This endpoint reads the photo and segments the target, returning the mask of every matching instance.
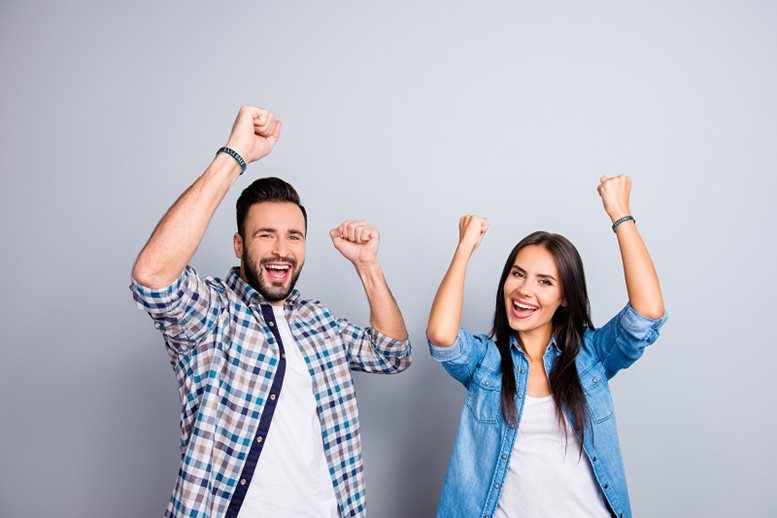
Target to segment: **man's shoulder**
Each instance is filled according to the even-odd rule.
[[[296,308],[301,315],[319,316],[332,317],[331,312],[327,306],[322,303],[319,299],[306,299],[300,298]]]

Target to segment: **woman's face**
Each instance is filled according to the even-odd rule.
[[[541,333],[547,334],[548,341],[552,332],[552,319],[558,307],[565,304],[560,278],[554,256],[542,245],[527,245],[519,251],[503,286],[507,316],[510,328],[522,335]]]

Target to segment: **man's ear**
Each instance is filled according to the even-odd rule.
[[[238,231],[233,236],[233,246],[235,254],[237,258],[242,259],[243,253],[243,240]]]

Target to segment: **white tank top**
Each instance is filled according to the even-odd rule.
[[[535,397],[527,395],[503,488],[494,518],[553,518],[564,517],[587,518],[611,518],[610,513],[585,453],[580,454],[580,443],[567,422],[568,436],[559,421],[553,396]]]
[[[323,447],[322,434],[312,387],[312,380],[303,357],[292,335],[282,307],[273,306],[273,310],[286,355],[286,370],[282,388],[268,434],[254,474],[237,518],[282,517],[338,518],[339,510]]]

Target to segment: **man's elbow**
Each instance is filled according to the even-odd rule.
[[[170,285],[176,278],[169,278],[169,275],[162,275],[141,258],[138,258],[133,267],[131,274],[134,281],[144,287],[150,289],[156,290],[164,288]]]

